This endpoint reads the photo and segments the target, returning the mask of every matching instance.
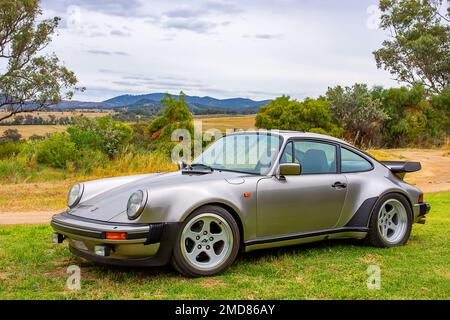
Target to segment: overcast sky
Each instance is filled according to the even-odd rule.
[[[378,49],[386,36],[385,32],[374,28],[376,17],[373,10],[378,0],[250,0],[246,1],[212,0],[199,1],[157,0],[41,0],[45,17],[59,16],[63,19],[58,33],[48,50],[55,52],[68,67],[76,72],[82,86],[87,88],[86,92],[77,94],[75,99],[86,101],[101,101],[119,94],[163,92],[178,93],[181,89],[187,94],[223,98],[240,96],[256,99],[265,99],[287,94],[295,98],[316,97],[326,91],[327,87],[339,84],[350,85],[356,82],[389,86],[395,84],[387,71],[377,70],[372,51]]]

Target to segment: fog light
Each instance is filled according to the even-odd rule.
[[[106,257],[110,255],[110,248],[106,246],[95,246],[95,253],[96,255]]]
[[[54,233],[53,232],[52,237],[53,243],[58,244],[63,243],[64,239],[64,236],[62,234]]]

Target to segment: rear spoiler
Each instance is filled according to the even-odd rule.
[[[380,162],[387,167],[396,175],[400,178],[403,179],[406,173],[410,173],[419,171],[423,168],[422,167],[420,162],[411,162],[391,161],[387,161],[383,162]]]

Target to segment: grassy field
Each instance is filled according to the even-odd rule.
[[[255,252],[242,255],[225,274],[211,278],[193,279],[183,278],[169,267],[140,269],[102,267],[75,257],[69,253],[66,245],[54,245],[50,243],[50,226],[20,226],[0,227],[0,299],[211,299],[425,299],[450,299],[450,192],[429,195],[428,199],[433,208],[425,225],[414,225],[411,239],[406,246],[392,249],[381,249],[363,246],[360,242],[347,240],[322,242],[314,244]],[[67,270],[70,265],[78,265],[81,269],[81,291],[72,291],[66,288]],[[381,290],[369,290],[366,285],[367,277],[366,271],[369,265],[378,265],[381,269]]]
[[[222,116],[207,117],[203,116],[195,117],[195,121],[202,121],[203,130],[213,129],[217,129],[224,132],[228,129],[254,129],[255,117],[253,114],[248,116]],[[66,130],[66,126],[58,125],[16,125],[14,126],[0,126],[0,137],[7,129],[17,129],[23,138],[27,139],[34,134],[39,135],[44,135],[49,133],[62,132]],[[85,116],[90,117],[95,117],[104,116],[109,113],[84,113]],[[63,113],[57,112],[55,116],[59,115],[59,117],[64,116],[73,116],[74,113],[67,112]],[[40,116],[44,118],[48,117],[47,113],[33,114],[37,117]],[[78,114],[80,113],[75,113],[76,116]]]
[[[211,116],[205,117],[195,117],[194,120],[198,121],[202,121],[203,130],[217,129],[223,132],[227,130],[234,129],[241,129],[246,130],[255,128],[255,115],[249,115],[245,116],[223,116],[215,117]]]

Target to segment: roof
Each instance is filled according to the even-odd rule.
[[[244,131],[236,132],[229,135],[238,134],[243,134],[247,133],[252,134],[252,133],[267,134],[274,134],[282,136],[284,139],[299,138],[307,138],[327,140],[337,142],[343,144],[350,145],[349,143],[343,140],[330,136],[321,134],[305,132],[285,130],[251,130],[249,131]]]

